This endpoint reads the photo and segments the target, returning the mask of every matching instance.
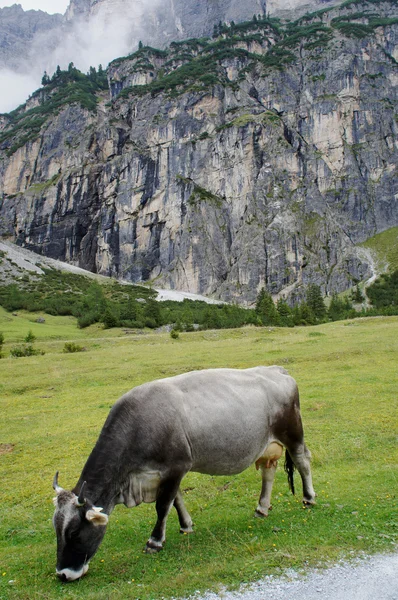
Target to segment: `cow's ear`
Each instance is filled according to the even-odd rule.
[[[99,507],[93,507],[87,511],[86,514],[86,519],[90,522],[95,526],[103,526],[107,525],[109,518],[107,514],[103,513],[102,512],[103,509]]]

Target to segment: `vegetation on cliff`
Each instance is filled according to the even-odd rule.
[[[6,116],[8,125],[0,134],[0,150],[4,151],[10,156],[27,143],[36,139],[39,135],[43,126],[49,118],[59,113],[64,107],[77,103],[83,108],[92,111],[96,109],[98,98],[98,92],[109,89],[106,74],[100,65],[98,70],[92,67],[87,75],[81,72],[70,63],[68,70],[62,71],[59,66],[51,78],[45,73],[42,80],[43,87],[32,94],[32,100],[36,100],[38,104],[30,109],[25,106],[17,108]]]
[[[167,51],[161,56],[167,60],[157,71],[150,62],[150,58],[156,51],[159,58],[159,52],[149,47],[141,46],[138,51],[126,57],[118,59],[110,64],[115,67],[126,61],[132,61],[132,72],[141,70],[146,61],[154,71],[154,80],[148,84],[123,87],[117,97],[125,98],[131,95],[141,96],[149,93],[153,96],[163,91],[173,96],[190,90],[197,90],[218,84],[235,86],[226,75],[223,62],[227,60],[238,60],[241,80],[247,72],[258,66],[266,76],[268,69],[282,70],[299,58],[294,52],[299,49],[310,52],[324,49],[333,38],[339,35],[361,38],[373,35],[376,28],[398,24],[398,18],[387,18],[374,13],[374,5],[382,2],[361,2],[345,2],[342,8],[349,9],[360,4],[362,12],[344,12],[327,23],[323,21],[323,17],[334,8],[329,8],[309,14],[294,22],[283,23],[278,19],[254,15],[253,20],[238,24],[219,24],[214,27],[213,39],[204,38],[172,43]],[[252,43],[257,43],[261,49],[249,50]]]

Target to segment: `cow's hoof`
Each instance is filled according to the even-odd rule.
[[[193,534],[194,532],[193,528],[191,527],[189,528],[180,528],[180,534]]]
[[[154,554],[160,552],[163,548],[162,542],[158,542],[152,539],[149,539],[147,543],[145,548],[145,552],[149,554]]]
[[[316,505],[316,503],[315,498],[311,499],[305,498],[303,498],[303,504],[305,507],[308,506],[312,506]]]
[[[268,512],[263,509],[256,509],[254,515],[257,518],[267,518],[268,516]]]

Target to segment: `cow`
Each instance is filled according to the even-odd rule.
[[[316,504],[310,466],[310,453],[304,442],[297,383],[281,366],[259,367],[246,369],[214,369],[195,371],[143,384],[123,395],[112,408],[74,489],[67,491],[58,486],[58,471],[53,480],[55,510],[53,522],[57,538],[57,558],[56,573],[62,581],[74,581],[86,574],[91,560],[103,539],[110,514],[117,504],[133,507],[143,503],[156,502],[157,521],[146,546],[147,553],[160,552],[165,541],[167,516],[172,506],[176,507],[181,533],[192,533],[192,519],[185,506],[180,487],[183,477],[190,471],[212,475],[231,475],[240,473],[254,463],[262,475],[262,487],[255,516],[266,517],[271,507],[271,494],[277,462],[286,448],[285,466],[291,490],[294,494],[293,471],[297,467],[302,479],[303,501],[306,505]]]

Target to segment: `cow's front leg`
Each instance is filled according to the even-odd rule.
[[[163,547],[166,537],[166,524],[168,515],[178,492],[181,479],[181,477],[177,478],[170,478],[161,482],[159,488],[156,502],[157,520],[156,524],[146,545],[146,553],[152,553],[159,552]]]
[[[271,502],[271,496],[274,479],[277,466],[277,461],[270,461],[261,464],[260,467],[262,475],[262,487],[259,502],[255,512],[255,517],[268,517],[268,511],[272,509]]]

